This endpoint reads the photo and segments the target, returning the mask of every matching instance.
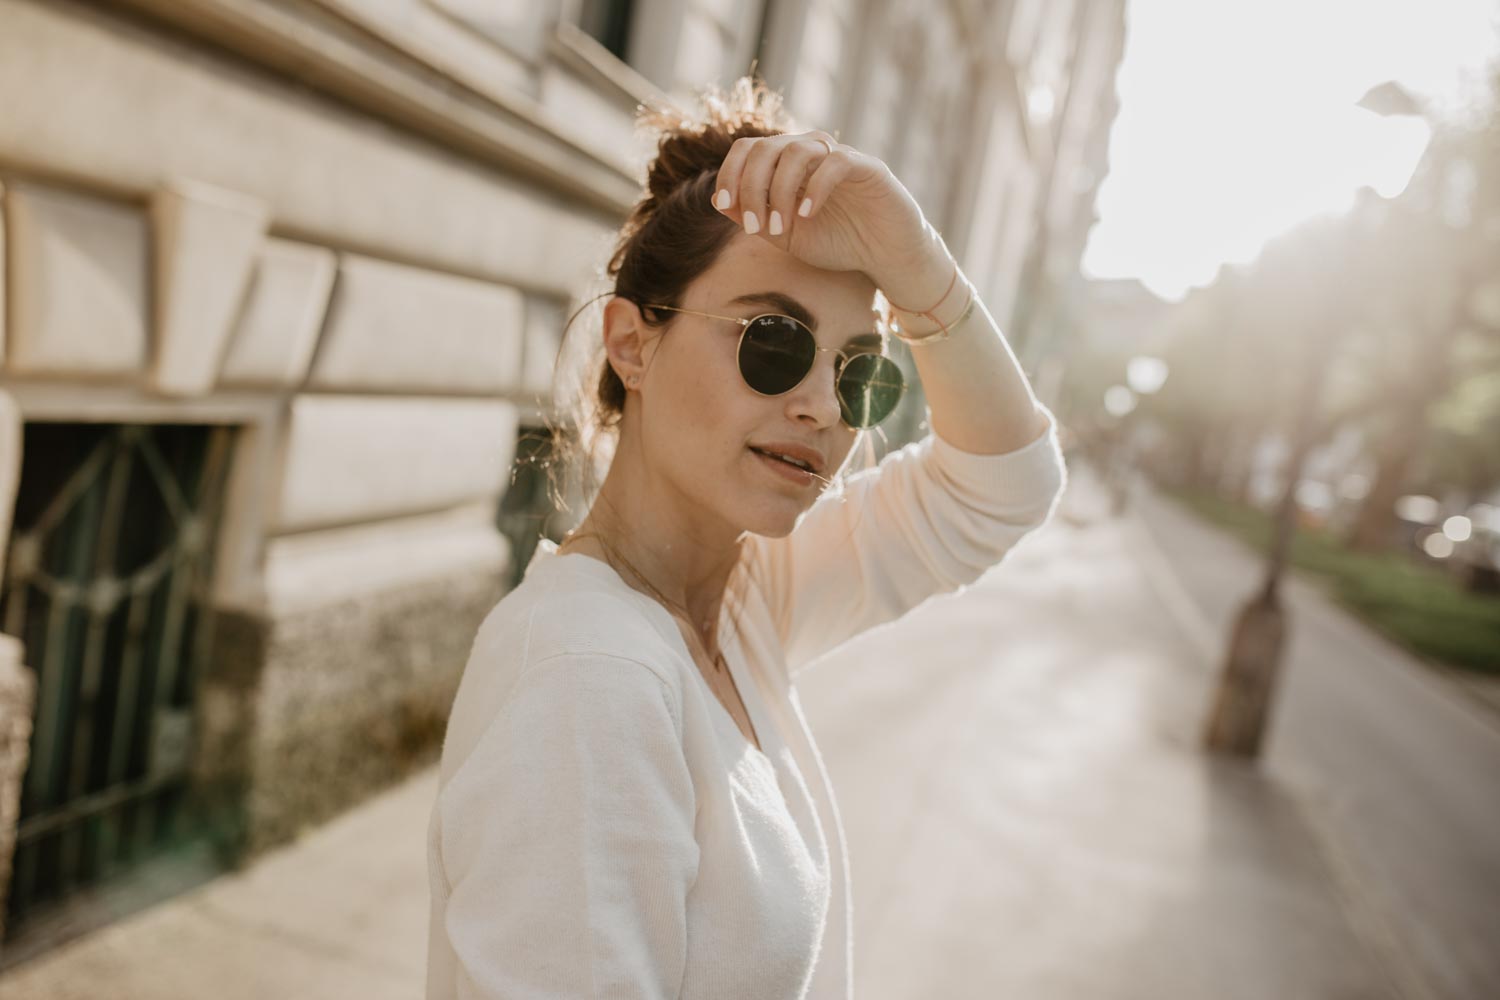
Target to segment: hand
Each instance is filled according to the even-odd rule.
[[[925,295],[937,272],[946,283],[953,265],[941,238],[928,223],[916,201],[882,160],[836,142],[825,132],[814,130],[802,133],[740,138],[733,144],[720,169],[715,187],[715,207],[744,228],[813,266],[828,270],[859,270],[899,301],[906,289],[914,300]],[[781,231],[773,234],[771,212],[778,212]],[[722,191],[729,192],[729,204],[724,205]],[[798,214],[806,202],[808,215]]]

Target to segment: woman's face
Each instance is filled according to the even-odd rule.
[[[655,315],[672,318],[670,329],[662,337],[648,331],[641,379],[626,406],[637,404],[642,455],[650,471],[686,501],[683,508],[724,523],[700,525],[710,531],[723,527],[733,537],[743,530],[775,538],[787,535],[846,461],[858,432],[843,423],[834,378],[836,354],[819,350],[813,369],[797,387],[779,396],[762,396],[745,383],[738,369],[737,350],[743,326],[732,322],[684,313],[661,312]],[[681,308],[747,319],[768,312],[794,316],[814,331],[819,347],[848,349],[851,338],[876,332],[875,285],[862,273],[819,270],[759,238],[737,233],[712,267],[687,288]],[[781,473],[776,460],[759,456],[751,446],[800,444],[816,451],[823,478],[802,482]]]

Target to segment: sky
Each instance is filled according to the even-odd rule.
[[[1268,239],[1315,214],[1348,210],[1362,184],[1389,198],[1402,191],[1425,147],[1429,132],[1421,119],[1381,117],[1354,106],[1370,87],[1393,78],[1446,113],[1466,106],[1483,82],[1483,66],[1500,51],[1500,0],[1128,0],[1126,45],[1117,83],[1121,106],[1110,135],[1109,170],[1097,194],[1100,220],[1091,231],[1082,261],[1086,277],[1137,278],[1159,296],[1178,301],[1192,286],[1210,283],[1221,264],[1250,262]]]

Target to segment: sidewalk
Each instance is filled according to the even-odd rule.
[[[828,763],[850,839],[855,913],[856,996],[861,1000],[1036,998],[1040,1000],[1377,1000],[1399,996],[1383,954],[1356,931],[1326,848],[1299,795],[1253,765],[1204,756],[1199,737],[1218,671],[1166,606],[1182,594],[1160,586],[1168,569],[1139,522],[1112,518],[1086,469],[1078,466],[1057,521],[1013,551],[1002,565],[958,599],[926,604],[898,627],[859,638],[807,674],[802,697]]]
[[[1078,468],[1060,517],[961,597],[930,602],[899,624],[857,639],[807,673],[800,694],[838,793],[854,870],[856,994],[861,1000],[1014,996],[1050,1000],[1219,1000],[1395,998],[1390,974],[1354,929],[1322,844],[1295,795],[1251,766],[1207,759],[1197,751],[1197,732],[1213,679],[1150,575],[1164,571],[1138,524],[1110,519],[1085,470]],[[179,1000],[327,1000],[422,996],[428,901],[423,840],[436,774],[430,770],[253,866],[35,959],[0,978],[6,1000]]]
[[[296,842],[269,854],[242,872],[231,874],[26,962],[0,976],[0,997],[10,1000],[328,1000],[408,1000],[422,997],[424,988],[428,901],[424,845],[428,809],[437,791],[435,767],[364,804]]]

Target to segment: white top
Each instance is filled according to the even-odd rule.
[[[661,605],[628,585],[607,563],[542,539],[521,583],[493,607],[478,631],[449,719],[427,845],[431,899],[427,1000],[569,998],[729,998],[847,1000],[852,994],[852,906],[842,829],[827,775],[792,683],[810,662],[856,634],[892,621],[931,596],[965,589],[1050,516],[1067,477],[1052,415],[1038,440],[1006,455],[965,453],[933,434],[896,451],[819,498],[785,539],[749,536],[745,600],[726,599],[719,643],[764,752],[747,740],[697,668],[674,618]]]

